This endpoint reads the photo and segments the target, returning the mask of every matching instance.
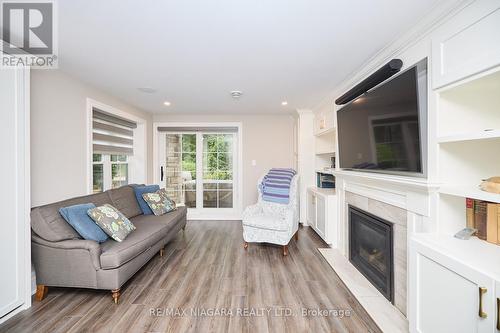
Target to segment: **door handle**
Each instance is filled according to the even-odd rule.
[[[500,298],[497,298],[497,322],[496,326],[497,330],[500,330]]]
[[[487,291],[488,290],[484,287],[479,287],[479,309],[478,314],[480,318],[487,318],[487,312],[486,314],[483,310],[483,296]]]
[[[164,177],[164,169],[162,165],[160,168],[160,180],[163,181]]]

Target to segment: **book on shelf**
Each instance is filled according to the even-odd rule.
[[[487,230],[487,202],[483,201],[479,201],[477,200],[474,204],[474,221],[475,227],[478,231],[477,232],[477,237],[481,239],[486,240],[487,236],[486,234]]]
[[[471,228],[475,228],[474,223],[474,204],[475,200],[470,198],[466,198],[466,227]]]
[[[494,203],[487,203],[487,221],[486,223],[487,227],[486,236],[486,240],[491,243],[496,244],[498,243],[498,205]]]
[[[469,228],[473,228],[477,229],[477,237],[491,243],[500,245],[500,204],[466,198],[466,226]]]

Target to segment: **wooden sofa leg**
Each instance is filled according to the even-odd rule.
[[[283,256],[287,256],[288,254],[288,245],[283,245]]]
[[[113,300],[115,304],[118,304],[121,293],[120,295],[120,288],[117,289],[111,290]]]
[[[36,302],[37,301],[42,301],[46,296],[48,292],[48,287],[44,285],[37,285],[35,297]]]
[[[160,257],[163,257],[164,256],[164,252],[165,248],[163,247],[162,247],[159,252]]]
[[[297,241],[298,241],[299,236],[298,235],[298,230],[297,230],[294,236],[296,242]]]
[[[246,250],[248,247],[248,242],[244,242],[244,249]]]

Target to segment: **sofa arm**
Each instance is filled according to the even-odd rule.
[[[97,242],[89,240],[75,239],[71,240],[67,240],[55,242],[48,241],[41,238],[35,234],[32,234],[32,241],[38,244],[52,248],[56,249],[67,250],[79,249],[80,250],[88,250],[90,258],[93,265],[96,270],[99,270],[101,267],[100,263],[101,247]]]

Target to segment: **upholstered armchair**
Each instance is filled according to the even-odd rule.
[[[283,246],[283,254],[285,257],[288,253],[288,244],[293,236],[298,240],[299,206],[299,201],[298,184],[299,176],[295,175],[292,180],[290,188],[289,204],[282,204],[264,201],[262,198],[262,193],[259,185],[262,181],[262,177],[258,182],[258,200],[257,204],[249,206],[243,211],[243,228],[244,248],[247,249],[249,243],[269,243]]]

